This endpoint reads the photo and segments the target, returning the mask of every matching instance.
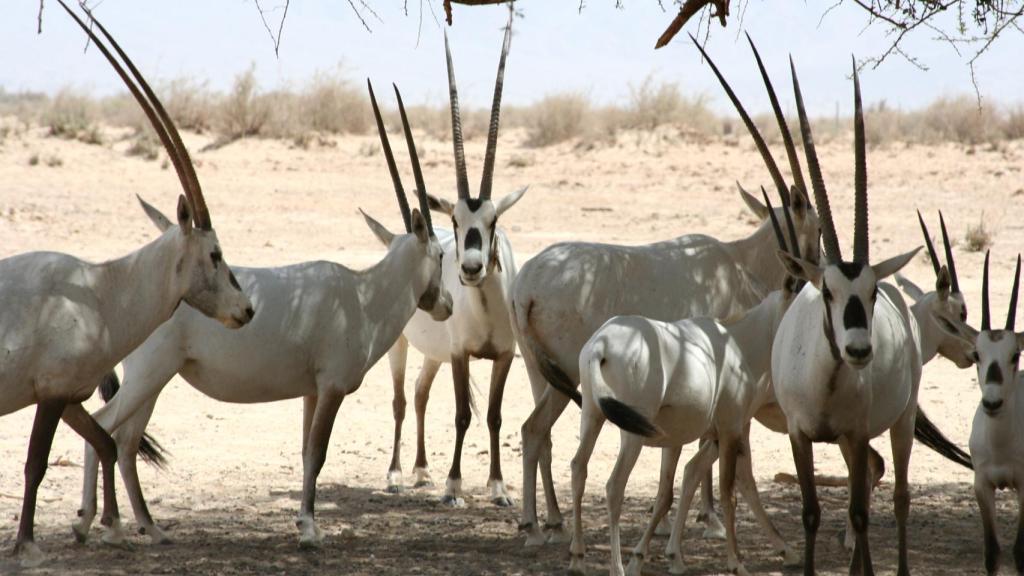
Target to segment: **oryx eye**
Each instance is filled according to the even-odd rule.
[[[223,261],[222,253],[218,251],[210,253],[210,258],[214,266],[214,268],[218,268],[219,264]]]
[[[1017,352],[1011,358],[1011,363],[1015,365],[1017,364],[1019,360],[1020,354],[1021,353]]]
[[[971,359],[972,359],[974,363],[978,363],[980,360],[979,356],[977,351],[972,351],[969,355]]]
[[[877,285],[873,288],[872,299],[873,301],[877,299],[878,291],[878,289]]]

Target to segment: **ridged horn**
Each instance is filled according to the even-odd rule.
[[[769,198],[765,188],[761,186],[762,195],[769,212],[769,216],[779,249],[788,252],[787,245],[780,225],[774,212],[774,208]]]
[[[919,210],[917,210],[918,220],[923,234],[927,249],[936,277],[940,274],[941,265],[939,261],[928,229]]]
[[[495,85],[485,157],[479,196],[481,200],[490,199],[491,195],[497,143],[500,119],[500,111],[506,59],[510,45],[513,14],[512,6],[510,3],[509,18],[505,32]]]
[[[1018,253],[1014,280],[1006,323],[1005,330],[1010,331],[1014,330],[1018,296],[1018,292],[1020,280],[1021,262],[1021,257]]]
[[[991,330],[989,297],[989,251],[987,250],[984,262],[982,288],[982,312],[981,331],[987,331]]]
[[[830,206],[814,145],[810,126],[805,109],[794,62],[790,56],[791,71],[801,130],[807,164],[822,233],[822,241],[827,263],[836,264],[842,261],[842,256],[832,217]]]
[[[396,97],[402,122],[413,171],[417,194],[420,206],[420,210],[427,224],[431,236],[435,236],[427,196],[427,191],[420,164],[417,150],[404,105],[398,86],[393,84]]]
[[[853,71],[855,111],[854,117],[855,135],[855,215],[854,238],[854,261],[865,264],[869,263],[869,233],[868,210],[866,152],[866,140],[859,78],[855,59],[853,59]]]
[[[373,110],[379,135],[387,164],[395,190],[397,198],[404,224],[406,233],[412,232],[411,223],[411,214],[407,198],[404,190],[382,118],[370,80],[367,78],[367,84]]]
[[[462,130],[456,81],[447,33],[445,32],[444,36],[445,44],[447,70],[449,85],[450,107],[452,122],[452,134],[458,195],[458,199],[466,199],[470,197]]]
[[[943,215],[939,210],[940,222],[940,226],[943,240],[947,266],[951,277],[951,286],[953,292],[960,292],[959,282],[954,259]]]

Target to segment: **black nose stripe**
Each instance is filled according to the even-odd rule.
[[[1002,385],[1003,381],[1004,381],[1002,372],[996,362],[992,362],[989,366],[986,375],[986,383],[991,384]]]
[[[464,245],[464,249],[468,251],[473,249],[480,250],[482,247],[482,237],[478,228],[472,227],[466,233]]]
[[[858,296],[851,296],[848,301],[844,309],[843,322],[845,329],[863,328],[866,329],[867,325],[866,311],[861,301]]]

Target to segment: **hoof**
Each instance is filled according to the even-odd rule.
[[[644,560],[642,556],[634,554],[626,568],[626,572],[625,572],[627,576],[642,576],[642,569]]]
[[[570,553],[570,564],[568,570],[568,574],[572,576],[585,576],[586,572],[584,558],[583,554],[574,554]]]
[[[544,545],[547,541],[547,536],[542,531],[536,530],[532,530],[527,533],[525,545],[527,547],[538,547]]]
[[[779,553],[783,558],[783,563],[784,567],[794,568],[802,566],[802,557],[794,550],[788,546]]]
[[[89,526],[82,522],[76,522],[78,523],[73,523],[71,527],[73,535],[77,543],[84,544],[88,541]]]
[[[705,524],[705,528],[702,535],[704,539],[719,540],[726,540],[726,531],[717,514],[711,513],[713,514],[708,514],[704,520]]]
[[[685,565],[683,562],[681,555],[673,553],[667,553],[666,555],[669,562],[669,573],[678,575],[685,574],[686,570]]]
[[[514,500],[510,497],[506,495],[502,496],[498,496],[492,498],[491,502],[496,506],[504,508],[513,507],[515,504]]]
[[[414,475],[416,479],[414,485],[417,488],[426,488],[433,487],[434,483],[427,469],[418,467],[414,469]]]
[[[144,526],[140,526],[138,530],[140,535],[148,535],[150,539],[150,544],[166,546],[173,543],[170,537],[160,528],[154,525],[148,527]]]
[[[428,479],[426,480],[419,480],[414,484],[414,488],[430,488],[434,487],[434,483]]]
[[[458,496],[451,494],[444,494],[440,499],[441,504],[448,507],[455,508],[462,508],[466,506],[466,503],[464,499]]]
[[[845,529],[838,532],[836,535],[837,542],[848,552],[852,553],[855,547],[855,537],[851,536],[851,531]]]
[[[546,526],[547,534],[547,543],[552,544],[559,544],[571,542],[571,536],[566,531],[561,523],[553,526]]]
[[[46,557],[36,543],[31,541],[16,544],[13,554],[17,557],[20,565],[24,568],[34,568],[39,566],[46,561]]]
[[[119,519],[114,519],[105,530],[101,540],[103,544],[116,547],[121,547],[125,546],[126,542],[125,534],[121,523]]]
[[[401,470],[390,470],[387,475],[387,486],[386,491],[392,494],[396,494],[402,492],[403,480]]]
[[[399,484],[387,485],[386,492],[390,494],[399,494],[403,492],[403,487]]]
[[[489,480],[488,485],[491,492],[491,502],[498,507],[511,507],[515,505],[514,501],[508,493],[502,480]]]
[[[311,517],[310,518],[297,520],[296,524],[300,531],[299,545],[301,549],[317,549],[321,547],[324,539],[322,532]]]

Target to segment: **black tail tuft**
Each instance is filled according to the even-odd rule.
[[[147,433],[144,433],[140,441],[139,450],[139,455],[144,462],[161,470],[166,469],[168,452],[162,447],[160,443]],[[116,372],[112,371],[104,377],[99,387],[101,397],[105,403],[109,402],[118,392],[120,385]]]
[[[663,436],[662,430],[653,424],[632,408],[616,399],[609,397],[605,397],[598,400],[601,409],[608,420],[623,430],[646,437]]]
[[[915,438],[920,442],[951,461],[972,470],[973,466],[969,455],[949,440],[944,435],[925,414],[922,409],[918,407],[915,424]]]
[[[576,385],[562,369],[549,357],[535,347],[535,351],[534,355],[537,361],[539,370],[552,387],[573,400],[578,406],[582,406],[582,395],[577,389]]]

